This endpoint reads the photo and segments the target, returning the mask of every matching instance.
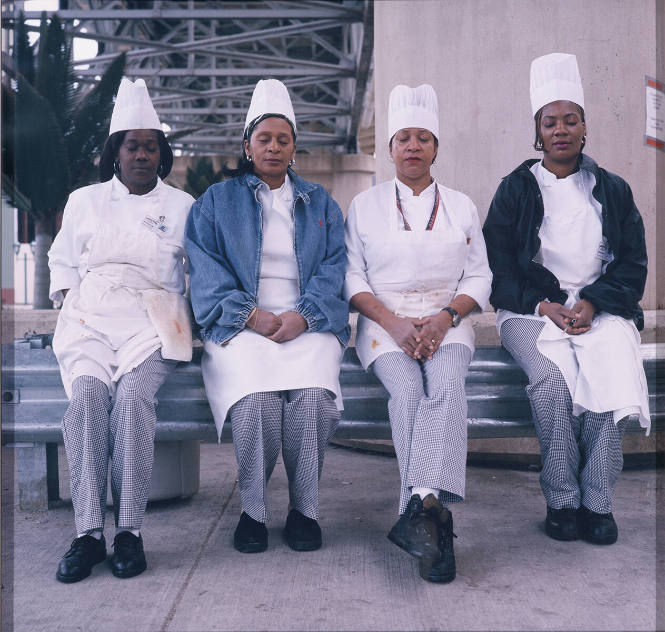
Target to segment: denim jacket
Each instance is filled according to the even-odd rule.
[[[186,225],[185,246],[189,257],[192,307],[202,338],[223,345],[243,329],[251,311],[256,306],[261,265],[263,232],[263,211],[258,195],[261,180],[255,174],[246,174],[211,186],[193,205]],[[294,192],[294,246],[297,263],[300,298],[292,310],[305,317],[308,332],[332,331],[344,346],[349,341],[348,305],[343,296],[346,256],[344,241],[344,220],[338,205],[320,185],[308,182],[289,170]]]

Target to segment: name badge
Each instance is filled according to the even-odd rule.
[[[149,216],[145,216],[141,223],[145,227],[152,231],[157,232],[157,234],[164,234],[169,229],[165,223],[165,216],[161,215],[157,218]]]

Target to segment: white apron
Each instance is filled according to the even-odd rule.
[[[164,216],[164,196],[168,194],[168,188],[164,186],[156,194],[143,196],[131,196],[116,204],[111,203],[111,187],[106,188],[106,194],[98,203],[109,212],[102,213],[96,230],[86,246],[87,269],[79,287],[69,290],[63,303],[54,334],[53,349],[59,364],[66,393],[71,398],[71,384],[75,378],[84,375],[96,377],[106,383],[112,393],[120,377],[137,366],[156,350],[162,348],[165,359],[190,360],[192,355],[191,325],[186,299],[179,292],[184,291],[184,251],[182,244],[174,243],[163,237],[159,226],[166,226],[177,218]]]
[[[228,410],[239,400],[252,393],[290,390],[306,388],[324,388],[335,396],[338,410],[343,410],[339,373],[343,347],[333,332],[305,332],[293,340],[278,344],[249,329],[244,329],[223,346],[205,340],[202,370],[207,394],[220,440]],[[293,239],[293,194],[288,176],[282,188],[271,192],[260,189],[259,194],[263,209],[263,246],[258,296],[258,308],[279,314],[293,309],[300,295],[298,284],[298,272]]]
[[[390,232],[386,242],[368,242],[365,254],[367,260],[372,260],[372,249],[382,250],[386,249],[393,254],[395,273],[394,289],[385,288],[375,292],[375,296],[391,311],[399,316],[422,317],[435,314],[448,305],[454,296],[465,266],[469,247],[465,234],[452,213],[447,212],[442,195],[436,222],[448,222],[445,230],[411,231],[400,230],[401,216],[394,201],[389,211]],[[356,351],[362,365],[366,370],[378,356],[393,351],[403,352],[387,331],[374,321],[360,314],[356,342]],[[457,343],[464,344],[474,351],[474,334],[470,319],[464,319],[458,327],[449,329],[442,344]]]
[[[593,318],[590,331],[580,335],[567,335],[547,317],[543,317],[545,324],[537,341],[539,351],[557,365],[564,377],[573,401],[573,414],[577,416],[587,410],[598,413],[612,411],[615,423],[628,415],[638,415],[640,424],[650,432],[650,418],[647,383],[640,351],[640,339],[638,330],[633,322],[608,313],[600,313]],[[547,204],[548,196],[544,196],[545,214],[540,232],[542,264],[558,278],[561,286],[569,295],[565,305],[570,309],[579,299],[579,291],[597,279],[611,258],[602,234],[602,224],[597,207],[593,206],[590,186],[588,182],[580,191],[571,175],[553,200],[556,204]],[[578,172],[576,181],[584,183],[585,173]]]

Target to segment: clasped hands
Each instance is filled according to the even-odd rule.
[[[304,317],[297,313],[292,311],[288,311],[278,315],[266,310],[258,309],[248,320],[247,327],[275,342],[279,343],[288,341],[294,339],[307,330],[307,323]]]
[[[404,317],[393,315],[384,327],[402,350],[409,356],[417,360],[430,360],[440,345],[452,323],[452,318],[448,312],[440,312],[436,314],[422,318]]]
[[[570,310],[560,303],[542,301],[539,306],[539,313],[548,317],[561,329],[567,334],[576,335],[583,334],[591,329],[591,323],[596,311],[592,303],[584,299],[580,299]]]

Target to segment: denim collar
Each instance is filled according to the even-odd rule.
[[[316,185],[305,180],[289,168],[288,171],[288,175],[291,179],[293,185],[294,199],[302,198],[305,203],[308,204],[310,200],[308,193],[315,189]],[[255,191],[261,185],[262,181],[253,173],[242,174],[241,178],[246,185]]]

